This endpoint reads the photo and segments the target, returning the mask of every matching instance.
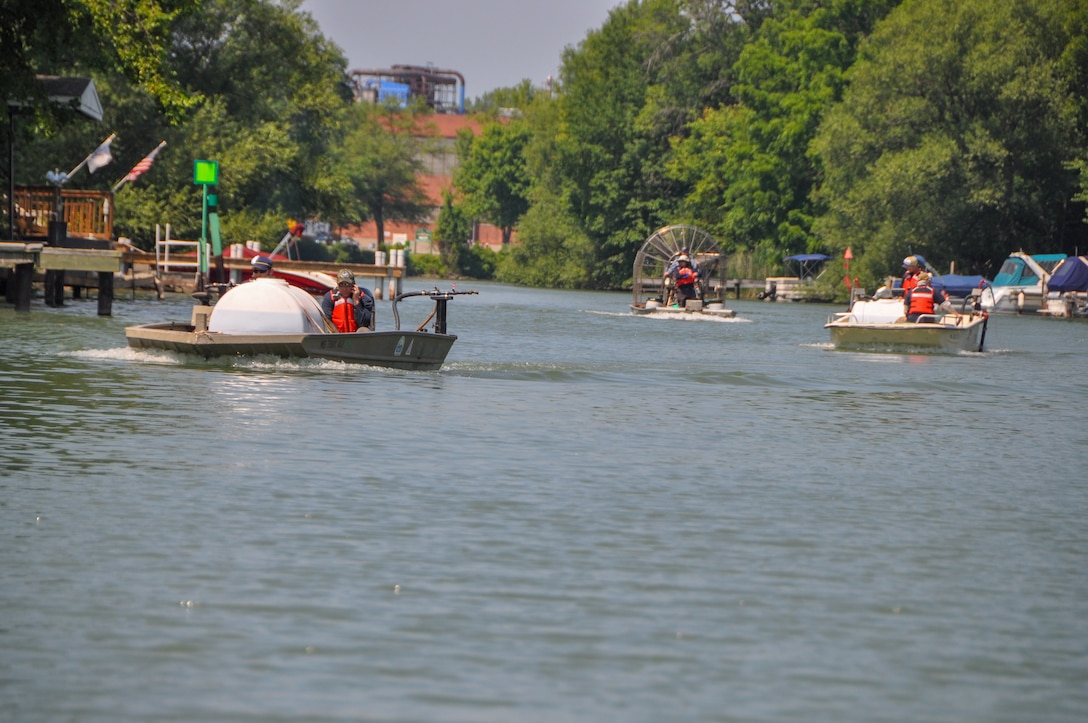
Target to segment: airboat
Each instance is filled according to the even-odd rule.
[[[707,317],[732,318],[737,312],[725,307],[726,279],[725,255],[716,240],[709,233],[690,225],[669,225],[656,230],[646,240],[636,255],[633,270],[633,298],[631,309],[633,314],[686,318],[702,316]],[[681,255],[686,255],[698,272],[697,297],[682,305],[678,301],[670,270]]]

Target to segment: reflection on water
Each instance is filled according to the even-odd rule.
[[[632,316],[626,294],[538,291],[482,283],[481,294],[451,301],[449,327],[459,338],[441,372],[415,373],[309,360],[204,360],[125,347],[124,325],[188,318],[189,298],[117,300],[112,318],[98,318],[93,300],[18,314],[0,307],[1,462],[0,629],[0,711],[11,720],[283,719],[536,720],[1081,720],[1088,706],[1084,677],[1087,432],[1081,410],[1088,323],[993,316],[984,354],[937,356],[839,352],[829,348],[823,325],[831,307],[734,301],[738,319],[693,324]]]

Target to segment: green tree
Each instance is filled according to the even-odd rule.
[[[340,113],[350,99],[342,84],[346,61],[295,0],[204,0],[199,17],[179,14],[171,22],[167,49],[161,53],[162,71],[186,97],[197,100],[184,114],[170,112],[152,92],[117,72],[95,74],[106,117],[101,124],[71,124],[56,133],[35,135],[20,151],[20,182],[39,182],[44,171],[53,167],[70,168],[109,133],[115,131],[114,164],[92,176],[83,172],[67,184],[73,188],[108,188],[163,139],[167,141],[152,170],[115,194],[114,231],[148,245],[154,223],[170,223],[175,237],[192,238],[199,234],[201,223],[200,189],[191,183],[194,158],[214,159],[220,163],[219,201],[225,241],[256,239],[271,244],[283,235],[288,217],[305,218],[341,204],[346,184],[330,178],[328,148],[339,131]],[[83,67],[85,52],[76,44],[60,72]],[[291,45],[291,52],[282,52],[283,43]]]
[[[349,109],[345,136],[332,154],[338,159],[335,172],[347,179],[353,200],[335,222],[339,225],[359,222],[368,218],[375,220],[379,241],[384,238],[385,221],[422,222],[428,213],[425,195],[417,182],[421,169],[417,124],[425,123],[426,116],[421,112],[405,112],[396,107],[359,104]]]
[[[524,122],[515,120],[508,122],[492,122],[485,125],[479,138],[463,138],[460,148],[464,154],[454,176],[454,184],[462,196],[465,213],[501,228],[503,246],[509,244],[512,232],[528,208],[528,195],[530,183],[524,152],[530,138],[530,130]]]
[[[732,246],[754,251],[758,260],[773,264],[788,254],[817,249],[819,242],[812,233],[813,220],[820,210],[811,194],[822,169],[809,148],[823,114],[841,97],[845,84],[844,73],[854,60],[855,45],[894,2],[890,0],[841,1],[826,3],[799,2],[783,3],[774,17],[764,17],[754,37],[745,46],[733,68],[732,102],[706,111],[687,128],[688,136],[676,137],[669,172],[691,188],[682,208],[690,217]]]
[[[1008,252],[1022,248],[1037,252],[1068,250],[1084,245],[1083,206],[1074,202],[1078,178],[1068,163],[1084,156],[1084,69],[1071,73],[1070,58],[1085,59],[1084,7],[1075,0],[920,0],[904,4],[887,18],[864,45],[843,102],[826,116],[815,144],[827,170],[821,194],[830,208],[816,227],[831,247],[852,246],[864,283],[874,283],[910,252],[921,253],[940,268],[954,260],[964,272],[991,273]]]
[[[439,212],[434,232],[435,241],[439,244],[440,255],[448,270],[458,273],[463,271],[462,258],[467,249],[467,243],[472,234],[472,226],[471,222],[462,209],[454,204],[452,192],[446,190],[443,194],[443,205]]]
[[[512,111],[516,117],[518,110],[528,107],[539,94],[551,92],[547,89],[540,89],[533,86],[530,80],[524,79],[517,86],[495,89],[484,94],[467,105],[467,112],[499,115],[504,111]]]
[[[116,72],[157,99],[174,116],[192,106],[197,97],[186,94],[176,83],[168,66],[171,31],[173,22],[201,10],[203,0],[72,0],[68,2],[43,2],[39,0],[2,0],[0,15],[0,98],[20,101],[41,110],[48,102],[35,76],[93,72],[101,74]]]
[[[687,29],[687,21],[681,13],[678,0],[632,0],[614,9],[600,30],[591,31],[578,47],[565,49],[560,74],[560,114],[555,157],[562,189],[563,216],[574,221],[579,234],[589,239],[595,255],[589,275],[594,286],[607,287],[619,285],[629,278],[635,253],[649,232],[670,216],[676,198],[663,184],[664,156],[668,151],[667,138],[658,133],[657,114],[643,114],[658,73],[669,66],[654,62],[669,40]]]

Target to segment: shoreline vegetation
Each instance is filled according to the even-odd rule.
[[[559,50],[560,74],[547,89],[527,79],[517,86],[491,90],[467,104],[479,130],[458,135],[452,147],[418,131],[436,118],[424,98],[384,103],[356,102],[343,53],[296,4],[259,0],[119,0],[108,5],[81,3],[15,8],[5,29],[27,52],[0,57],[0,93],[23,106],[14,118],[14,184],[34,187],[50,169],[71,168],[111,134],[113,164],[94,174],[78,172],[64,183],[70,190],[110,188],[158,147],[163,151],[114,194],[113,231],[146,249],[154,244],[154,225],[170,221],[176,238],[202,237],[201,190],[192,184],[194,159],[214,159],[222,173],[214,190],[223,244],[255,240],[270,251],[297,218],[341,229],[373,221],[382,240],[386,222],[426,226],[439,248],[440,269],[469,278],[548,288],[613,289],[628,283],[636,251],[656,228],[683,222],[707,230],[729,254],[739,279],[783,275],[783,258],[804,252],[831,255],[825,274],[829,297],[846,299],[844,252],[852,252],[848,276],[873,289],[910,254],[922,254],[936,268],[992,278],[1011,251],[1073,254],[1088,247],[1088,100],[1088,6],[1079,0],[848,0],[718,4],[689,0],[626,0],[577,44]],[[39,75],[92,77],[103,105],[100,124],[47,100]],[[428,161],[453,156],[439,204],[422,189]],[[508,244],[486,252],[468,244],[476,222],[494,225]],[[291,37],[294,51],[286,56],[261,39]]]

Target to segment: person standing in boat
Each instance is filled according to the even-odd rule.
[[[268,256],[258,255],[253,258],[251,262],[252,272],[251,280],[256,280],[262,278],[272,278],[273,262]]]
[[[375,318],[373,294],[367,289],[357,286],[353,272],[349,269],[340,269],[337,279],[337,288],[326,293],[322,300],[322,310],[341,333],[351,333],[363,328],[373,330]]]
[[[699,274],[692,266],[690,258],[682,253],[676,260],[676,265],[669,275],[672,280],[675,293],[675,300],[678,306],[684,309],[688,300],[698,298],[697,283],[699,279]]]
[[[931,284],[931,275],[927,272],[920,272],[915,278],[915,286],[907,291],[904,297],[904,312],[908,322],[918,322],[923,315],[933,315],[938,308],[948,313],[957,314],[944,292],[938,289],[934,289]]]
[[[903,262],[904,273],[901,285],[904,295],[916,286],[917,278],[922,271],[916,256],[912,255],[905,258]]]

